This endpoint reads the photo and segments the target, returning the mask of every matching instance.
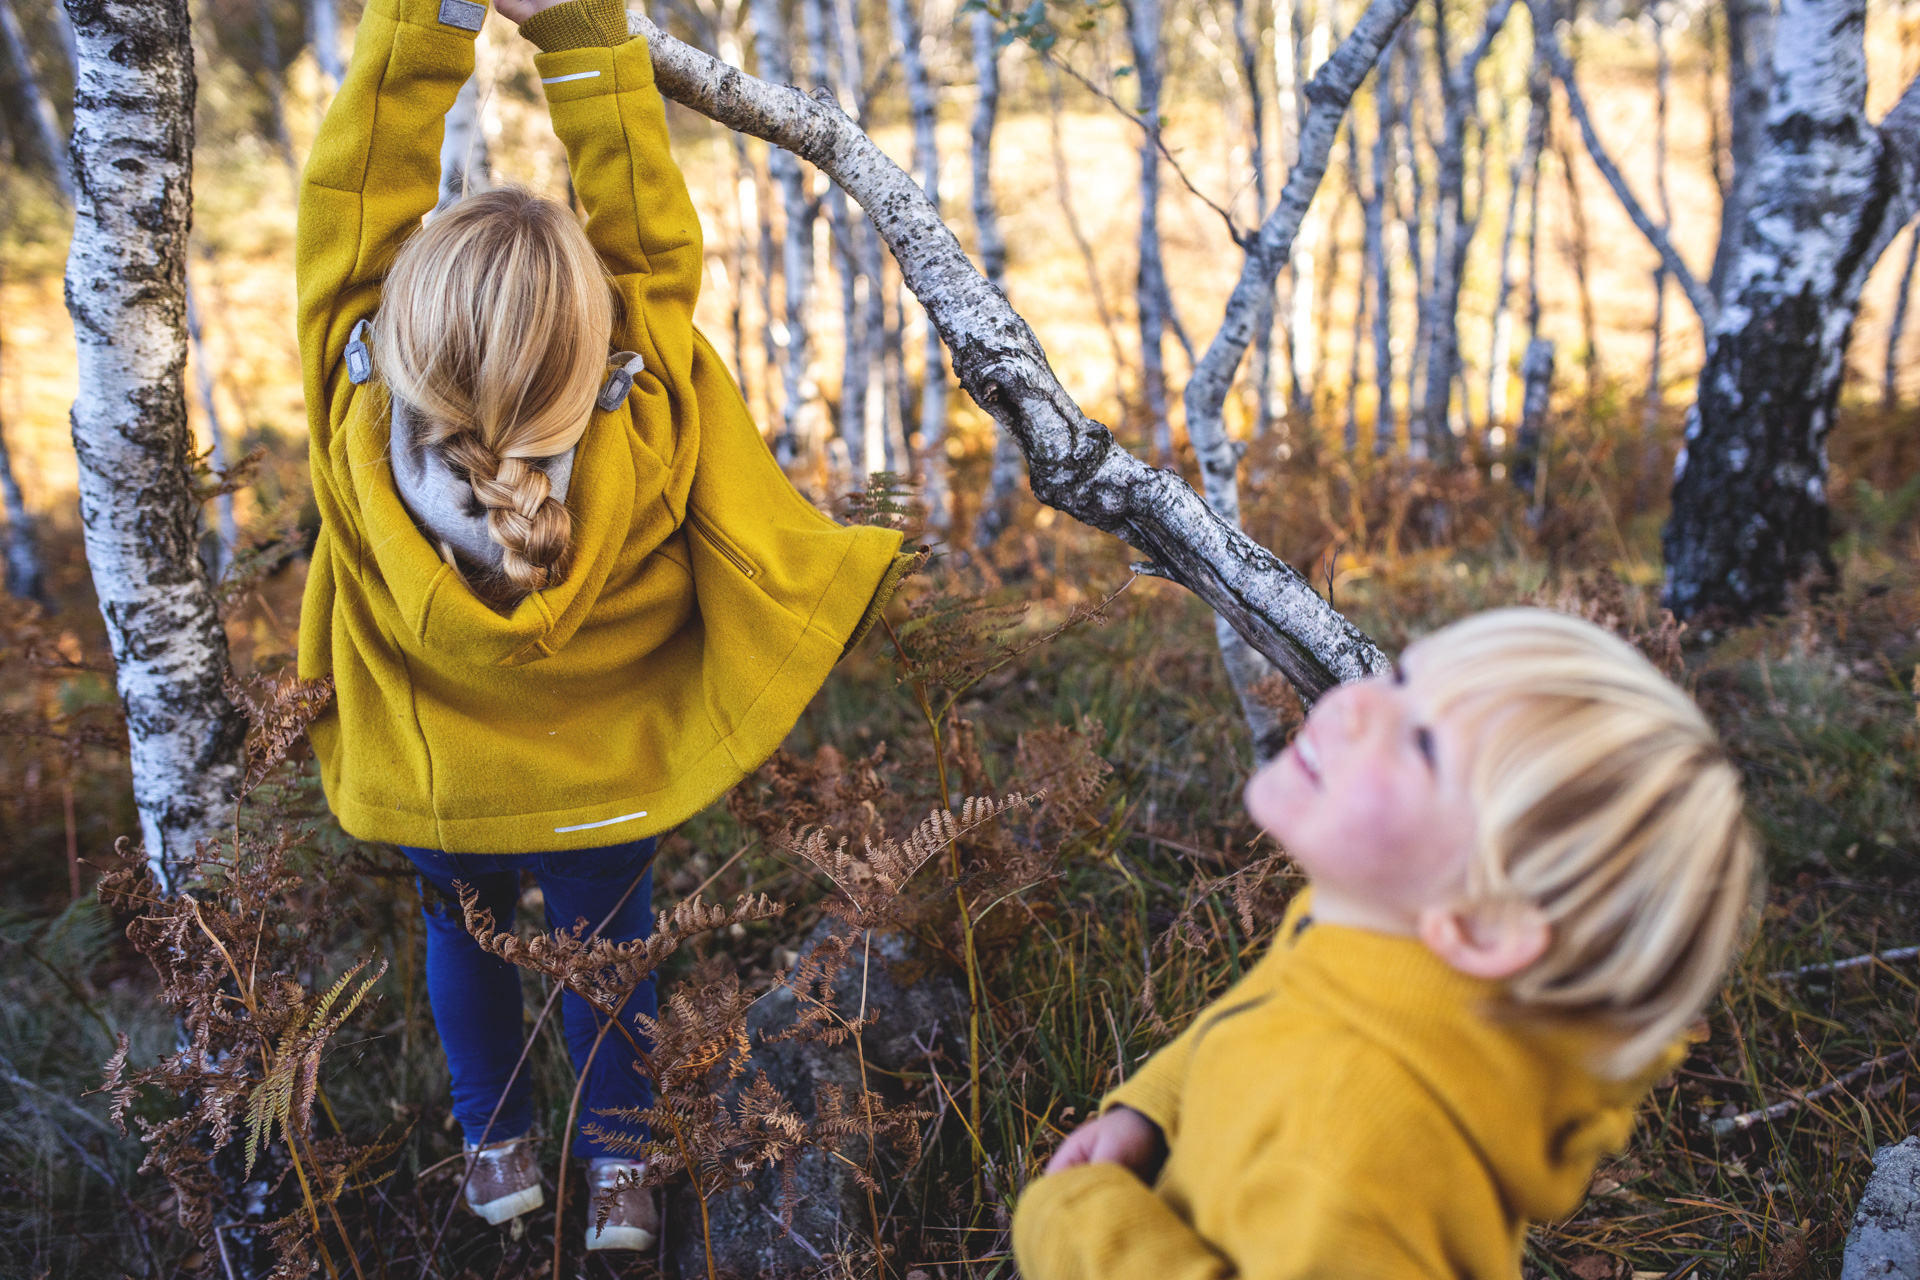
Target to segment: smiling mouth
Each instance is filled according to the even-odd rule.
[[[1317,785],[1322,781],[1321,762],[1316,745],[1310,736],[1303,732],[1297,736],[1292,744],[1296,761],[1311,780]]]

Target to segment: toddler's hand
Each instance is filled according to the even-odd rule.
[[[522,24],[538,13],[559,3],[564,0],[495,0],[495,8],[504,17],[517,24]]]
[[[1164,1136],[1158,1125],[1139,1113],[1123,1106],[1116,1106],[1097,1118],[1084,1124],[1071,1133],[1049,1162],[1046,1172],[1055,1173],[1084,1164],[1107,1163],[1117,1164],[1150,1181],[1164,1160],[1166,1151]]]

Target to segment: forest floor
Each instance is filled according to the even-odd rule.
[[[1604,1164],[1579,1212],[1528,1237],[1527,1273],[1537,1277],[1830,1276],[1875,1147],[1915,1129],[1920,963],[1896,960],[1794,972],[1920,942],[1920,495],[1913,419],[1852,412],[1835,437],[1839,585],[1765,626],[1672,644],[1656,608],[1658,511],[1636,510],[1642,468],[1602,430],[1561,423],[1553,501],[1539,513],[1477,476],[1310,457],[1251,481],[1247,522],[1390,650],[1476,608],[1527,601],[1581,611],[1672,660],[1744,768],[1770,874],[1760,925],[1682,1069],[1657,1088],[1627,1153]],[[909,1165],[880,1159],[882,1265],[863,1222],[829,1259],[842,1274],[1008,1276],[1007,1213],[1020,1185],[1104,1092],[1224,988],[1260,950],[1295,880],[1239,807],[1250,749],[1213,646],[1211,616],[1182,590],[1130,575],[1124,547],[1031,508],[986,564],[939,559],[809,707],[779,760],[663,842],[657,899],[763,893],[790,905],[785,916],[702,938],[663,969],[667,991],[717,963],[757,992],[786,970],[835,890],[769,834],[786,820],[854,835],[903,834],[944,794],[998,794],[1079,760],[1094,784],[1072,812],[1041,816],[996,846],[1026,871],[974,919],[981,1011],[977,1080],[964,1053],[933,1053],[886,1088],[922,1111],[923,1153]],[[117,838],[135,831],[109,665],[73,530],[52,529],[48,546],[60,609],[43,615],[8,605],[0,647],[0,1196],[0,1272],[24,1276],[221,1274],[178,1225],[179,1203],[93,1093],[121,1034],[137,1067],[174,1049],[174,1023],[153,974],[92,890]],[[310,762],[293,761],[256,799],[245,825],[304,829],[290,864],[307,882],[262,906],[263,918],[302,935],[311,961],[294,979],[319,992],[363,958],[388,962],[371,998],[338,1034],[320,1072],[326,1132],[399,1146],[339,1201],[322,1235],[333,1275],[548,1275],[555,1245],[552,1201],[519,1232],[488,1230],[452,1213],[459,1172],[443,1067],[419,976],[422,943],[413,888],[393,850],[355,844],[326,817]],[[238,666],[272,670],[286,663],[304,565],[279,555],[271,521],[226,607]],[[563,1133],[571,1093],[563,1045],[549,1022],[531,1059],[543,1133]],[[578,1254],[578,1204],[561,1234],[566,1274],[654,1275],[657,1262]],[[937,956],[959,953],[956,920],[923,913],[916,925]],[[133,1115],[158,1122],[173,1104],[150,1094]],[[927,716],[945,691],[957,691],[951,717]],[[280,458],[262,472],[267,487],[298,458]],[[527,978],[530,1021],[547,992]],[[952,885],[928,868],[928,901]],[[683,1213],[668,1232],[698,1232]]]

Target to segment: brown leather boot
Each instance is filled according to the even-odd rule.
[[[638,1185],[647,1168],[645,1162],[619,1159],[595,1159],[589,1163],[588,1182],[589,1192],[587,1236],[587,1250],[646,1250],[652,1248],[658,1237],[660,1221],[652,1189]],[[604,1210],[606,1216],[603,1225],[600,1218]]]
[[[533,1141],[523,1137],[489,1144],[479,1148],[466,1146],[468,1173],[465,1191],[466,1202],[475,1213],[491,1225],[499,1225],[543,1205],[544,1195]]]

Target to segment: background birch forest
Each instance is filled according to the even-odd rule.
[[[670,925],[658,1083],[688,1130],[655,1153],[669,1224],[657,1258],[581,1253],[590,1208],[560,1150],[577,1102],[551,1007],[561,986],[617,1001],[620,980],[582,963],[523,964],[548,1206],[507,1232],[459,1214],[461,1159],[421,976],[419,904],[400,855],[339,831],[299,736],[326,696],[291,679],[306,554],[315,529],[293,320],[293,184],[350,50],[360,0],[0,0],[0,479],[7,574],[0,633],[0,1274],[27,1276],[1012,1276],[1007,1214],[1063,1133],[1257,956],[1297,879],[1238,807],[1239,786],[1325,688],[1473,609],[1527,602],[1576,612],[1628,636],[1701,700],[1745,769],[1770,871],[1760,926],[1690,1054],[1576,1214],[1528,1236],[1528,1277],[1836,1276],[1876,1148],[1915,1131],[1920,877],[1920,336],[1907,321],[1920,247],[1920,7],[1893,0],[1104,0],[1007,8],[977,0],[656,0],[654,55],[707,245],[700,318],[793,481],[837,517],[899,525],[934,552],[876,635],[833,676],[780,754],[730,798],[663,841],[658,892]],[[572,200],[526,43],[493,15],[442,147],[444,192],[511,183]],[[127,56],[114,31],[153,31],[153,128],[180,175],[163,200],[108,189],[102,69]],[[879,148],[803,157],[770,142],[807,110]],[[165,312],[142,346],[83,287],[109,276]],[[719,104],[704,53],[769,83]],[[240,1018],[221,1011],[256,988],[284,994]],[[115,427],[111,395],[145,407]]]

